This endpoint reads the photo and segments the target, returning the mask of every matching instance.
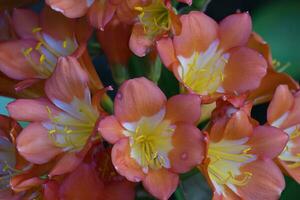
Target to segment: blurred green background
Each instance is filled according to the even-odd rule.
[[[289,67],[284,70],[297,80],[300,81],[300,0],[212,0],[207,8],[206,13],[218,21],[226,16],[235,12],[238,10],[243,11],[249,11],[253,19],[253,29],[258,33],[270,44],[273,54],[273,59],[275,59],[284,65],[289,64]],[[211,193],[202,176],[194,170],[191,174],[195,174],[191,177],[190,174],[182,175],[182,181],[177,191],[172,197],[172,199],[201,200],[210,199]],[[167,70],[163,69],[161,80],[159,81],[159,85],[168,96],[175,94],[177,91],[177,86],[176,81],[173,77]],[[286,188],[282,194],[281,200],[300,200],[300,186],[290,178],[286,177]],[[111,84],[110,80],[111,76],[107,66],[104,68],[98,69],[106,85]],[[0,114],[8,114],[5,108],[6,104],[12,100],[4,97],[0,97]],[[152,199],[149,195],[140,190],[137,195],[139,199]],[[105,65],[106,61],[101,58],[93,62],[97,62],[97,66],[101,65]],[[194,0],[194,9],[197,9],[197,0]],[[266,106],[261,106],[257,108],[261,110],[266,108]],[[202,0],[198,0],[199,4]]]

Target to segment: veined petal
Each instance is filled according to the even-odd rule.
[[[142,170],[142,169],[134,159],[130,157],[130,151],[129,140],[126,138],[124,138],[115,143],[112,149],[112,161],[115,168],[121,175],[126,177],[129,180],[135,182],[139,182],[143,179],[145,175]]]
[[[294,103],[292,107],[290,112],[284,121],[281,127],[281,128],[285,128],[290,127],[292,126],[300,123],[300,108],[299,110],[300,104],[300,94],[298,91],[295,95],[294,93]]]
[[[125,136],[123,133],[124,130],[120,123],[117,120],[115,116],[108,116],[100,121],[98,129],[105,140],[113,144],[117,142],[119,140],[125,137]]]
[[[47,95],[52,101],[59,100],[64,102],[69,103],[76,97],[81,100],[85,100],[88,94],[89,97],[89,91],[87,85],[89,80],[87,73],[83,70],[78,62],[76,58],[70,57],[63,57],[59,58],[57,66],[53,74],[47,81],[45,86],[45,90]]]
[[[255,51],[246,47],[240,47],[234,49],[230,51],[230,57],[226,66],[225,65],[223,88],[227,91],[241,93],[251,90],[255,89],[259,86],[262,79],[266,74],[267,66],[266,60],[258,53]]]
[[[158,87],[152,82],[145,78],[136,78],[127,81],[123,83],[118,92],[116,96],[114,105],[115,115],[121,123],[126,122],[131,122],[138,121],[142,116],[146,117],[148,116],[152,116],[160,111],[165,105],[166,101],[166,97]]]
[[[186,15],[182,15],[180,19],[182,23],[182,30],[180,35],[174,37],[174,44],[175,50],[177,55],[181,55],[185,57],[190,57],[195,51],[200,52],[205,51],[210,45],[217,37],[218,31],[218,26],[216,22],[212,19],[203,13],[197,11],[193,11]]]
[[[204,142],[204,138],[200,130],[192,125],[184,124],[176,124],[175,132],[172,138],[172,143],[174,148],[170,151],[169,156],[171,163],[171,171],[178,173],[184,173],[190,170],[197,165],[201,163],[204,157],[205,146]]]
[[[141,57],[145,56],[151,46],[152,46],[153,42],[152,38],[150,39],[145,33],[143,26],[140,24],[135,24],[133,28],[131,36],[129,42],[129,46],[132,51],[138,56]]]
[[[171,123],[183,122],[191,124],[197,123],[200,118],[200,114],[201,110],[200,109],[201,101],[199,96],[197,95],[189,94],[187,95],[177,95],[172,97],[167,101],[166,108],[166,114],[165,118],[171,121]]]
[[[246,12],[247,13],[242,13],[234,14],[230,15],[224,19],[220,22],[220,27],[219,31],[220,35],[220,47],[225,51],[231,48],[241,46],[246,44],[249,38],[252,31],[252,24],[250,15]]]
[[[177,188],[179,181],[179,176],[165,169],[160,169],[158,170],[153,170],[149,171],[149,172],[143,181],[143,185],[147,191],[148,191],[155,197],[162,200],[167,200]]]
[[[47,162],[63,151],[59,148],[54,146],[53,142],[49,139],[48,134],[48,130],[43,127],[40,123],[32,123],[26,127],[20,134],[17,138],[17,149],[20,154],[27,160],[33,163],[40,164],[46,163]]]

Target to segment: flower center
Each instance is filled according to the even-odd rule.
[[[220,86],[224,79],[224,66],[228,63],[229,55],[228,53],[224,54],[218,49],[219,41],[214,41],[205,52],[195,52],[191,57],[187,59],[183,57],[179,56],[178,58],[182,66],[179,69],[179,75],[185,84],[186,85],[195,92],[202,95],[206,95],[211,94],[217,91],[222,92],[222,88]]]
[[[246,138],[239,140],[223,140],[219,142],[215,143],[209,143],[208,155],[210,162],[208,166],[208,173],[218,192],[223,185],[232,185],[241,186],[246,185],[253,175],[249,172],[240,172],[240,167],[245,164],[251,162],[255,159],[255,155],[249,154],[248,153],[252,148],[244,144],[247,142],[248,138]]]
[[[138,164],[142,167],[145,173],[148,171],[149,167],[152,169],[158,169],[162,167],[170,168],[170,162],[168,157],[168,153],[173,149],[172,140],[172,136],[174,132],[174,128],[169,121],[163,120],[158,122],[154,122],[151,118],[147,117],[143,117],[136,125],[136,129],[132,131],[131,130],[129,134],[131,150],[131,157],[136,160]]]
[[[169,11],[165,5],[162,0],[153,0],[153,1],[150,5],[143,7],[135,7],[135,11],[136,10],[140,12],[139,17],[139,19],[142,24],[144,28],[144,32],[150,37],[153,37],[166,31],[170,30],[171,26],[171,21]]]
[[[44,127],[48,130],[49,137],[53,142],[57,146],[62,148],[66,151],[71,150],[79,150],[85,145],[87,140],[94,130],[94,127],[98,118],[99,114],[92,106],[76,98],[74,98],[73,102],[69,105],[62,102],[56,102],[58,107],[65,111],[55,116],[52,111],[49,107],[46,107],[49,117],[50,121],[43,123]]]
[[[280,159],[288,163],[289,164],[287,164],[289,168],[295,168],[300,167],[300,153],[298,149],[300,148],[298,147],[297,149],[297,143],[296,145],[295,140],[299,140],[300,134],[300,127],[299,125],[297,126],[291,127],[287,129],[285,129],[285,132],[288,133],[289,137],[289,140],[285,148],[281,154],[279,156]]]
[[[56,66],[57,60],[60,56],[65,56],[69,55],[74,52],[78,45],[75,39],[67,38],[63,41],[56,40],[50,36],[45,33],[43,33],[41,28],[37,27],[32,30],[32,32],[35,36],[35,37],[38,42],[36,46],[27,48],[23,50],[23,54],[31,65],[42,77],[42,78],[46,78],[50,76],[54,70],[55,66]]]

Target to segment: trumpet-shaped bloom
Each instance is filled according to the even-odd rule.
[[[114,144],[112,151],[112,161],[117,171],[131,181],[136,182],[142,181],[144,186],[151,194],[160,199],[168,199],[175,190],[178,184],[179,179],[177,173],[182,173],[186,172],[202,161],[204,148],[203,143],[203,138],[200,131],[195,125],[200,116],[200,98],[196,95],[178,95],[171,98],[167,101],[165,96],[155,84],[144,78],[138,78],[125,81],[120,88],[116,96],[114,105],[115,115],[104,118],[99,125],[99,130],[104,138],[109,142]]]
[[[178,80],[182,83],[189,92],[195,93],[201,95],[204,102],[209,102],[213,100],[217,97],[229,93],[239,94],[256,89],[265,75],[267,68],[267,63],[261,54],[245,46],[252,31],[251,23],[251,19],[248,13],[240,13],[231,15],[222,20],[219,25],[212,19],[203,13],[195,11],[181,17],[182,30],[179,35],[175,35],[173,39],[169,38],[163,38],[157,42],[158,51],[163,62],[174,74]]]
[[[58,155],[63,154],[57,165],[53,170],[50,175],[54,175],[67,172],[77,166],[88,148],[87,144],[89,139],[93,135],[95,126],[100,115],[97,109],[97,105],[93,106],[91,102],[91,96],[90,91],[87,85],[89,80],[86,71],[82,69],[77,60],[72,57],[61,57],[53,75],[46,82],[45,91],[48,98],[32,99],[20,99],[9,104],[7,108],[11,116],[18,120],[31,122],[21,133],[17,139],[17,148],[19,153],[30,162],[38,164],[46,163]]]
[[[256,122],[249,116],[249,106],[243,106],[242,108],[226,105],[225,107],[217,109],[214,114],[213,122],[208,129],[209,136],[207,147],[207,158],[203,165],[199,168],[207,177],[214,191],[214,199],[276,199],[280,197],[280,194],[284,187],[284,178],[280,170],[272,160],[274,158],[281,153],[289,137],[282,130],[269,126],[258,126]]]
[[[268,111],[268,123],[273,126],[278,127],[285,131],[289,136],[289,140],[285,148],[282,153],[278,156],[278,160],[281,166],[285,169],[288,174],[292,177],[300,184],[300,142],[300,112],[299,108],[300,104],[300,93],[298,92],[294,94],[290,91],[287,85],[281,85],[277,87],[277,88],[273,98],[269,106]]]

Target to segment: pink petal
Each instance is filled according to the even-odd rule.
[[[124,176],[129,180],[133,182],[140,182],[144,177],[145,176],[143,172],[141,167],[139,166],[137,162],[130,157],[130,151],[129,140],[126,138],[120,140],[115,144],[114,145],[112,149],[112,162],[115,168],[120,175]]]
[[[268,110],[267,116],[269,124],[270,123],[272,123],[278,119],[284,114],[288,112],[292,107],[294,103],[294,98],[287,85],[280,85],[277,87],[272,100],[269,105]]]
[[[48,120],[50,115],[49,111],[51,111],[51,115],[56,115],[60,113],[60,111],[48,100],[44,98],[39,98],[41,99],[19,99],[12,102],[7,105],[7,109],[11,117],[17,120],[24,121],[32,121],[39,122]]]
[[[0,70],[9,77],[13,79],[20,80],[22,80],[30,78],[41,78],[38,74],[27,60],[24,54],[23,55],[23,50],[31,48],[35,49],[33,48],[36,46],[36,42],[32,40],[17,40],[13,41],[10,41],[1,43],[0,46]]]
[[[281,165],[288,174],[290,176],[299,184],[300,184],[300,167],[297,167],[293,168],[295,167],[292,168],[287,165],[292,164],[287,162],[286,162],[282,160],[278,159],[279,164]]]
[[[150,48],[153,44],[153,40],[149,38],[150,37],[146,35],[143,26],[140,24],[135,24],[133,28],[131,36],[129,42],[129,46],[133,53],[138,56],[141,57],[145,56],[149,51]]]
[[[300,124],[300,108],[299,110],[300,104],[300,93],[298,92],[293,96],[295,96],[294,101],[294,103],[291,109],[289,114],[286,119],[283,123],[281,127],[282,128],[286,128],[290,127],[294,125]]]
[[[220,22],[220,27],[219,31],[220,35],[220,47],[225,51],[231,48],[246,45],[252,31],[252,23],[250,15],[246,12],[247,13],[242,13],[234,14],[230,15],[224,19]]]
[[[19,36],[24,39],[35,39],[33,32],[32,32],[34,28],[38,28],[40,26],[39,23],[39,19],[37,14],[32,11],[28,9],[14,9],[13,13],[12,18],[13,25],[15,30],[18,35]]]
[[[81,67],[79,63],[75,58],[69,56],[67,57],[60,57],[56,68],[53,74],[47,81],[45,86],[45,90],[47,95],[52,101],[59,100],[68,103],[72,101],[74,97],[76,97],[82,100],[86,98],[87,92],[89,92],[87,85],[89,80],[87,74]]]
[[[33,163],[38,164],[43,164],[49,161],[57,155],[61,153],[62,149],[55,146],[54,146],[53,142],[49,139],[48,132],[40,123],[31,123],[25,128],[23,130],[17,138],[17,148],[19,153],[27,160]]]
[[[166,108],[166,114],[165,118],[171,121],[171,123],[183,122],[191,124],[194,124],[198,122],[200,118],[200,111],[201,100],[199,96],[191,94],[186,94],[188,95],[177,95],[172,97],[167,101]]]
[[[169,156],[171,163],[171,171],[178,173],[184,173],[190,170],[197,165],[201,163],[204,157],[205,146],[204,142],[204,138],[199,129],[194,126],[186,124],[177,124],[175,132],[172,139],[173,148],[169,154]]]
[[[106,117],[100,121],[98,129],[104,139],[110,143],[114,144],[115,143],[119,140],[125,137],[125,136],[123,133],[124,130],[120,123],[117,120],[115,116],[110,116]]]
[[[285,187],[285,183],[284,178],[279,168],[275,164],[272,160],[267,159],[265,160],[258,160],[250,163],[241,168],[241,172],[250,172],[252,175],[248,183],[243,186],[238,187],[237,191],[240,197],[244,199],[253,199],[251,200],[261,199],[268,200],[279,199],[281,193]]]
[[[161,200],[165,200],[169,199],[173,192],[175,192],[179,182],[179,176],[162,168],[163,169],[155,170],[150,170],[149,172],[143,181],[143,185],[148,192],[150,193],[155,197]]]
[[[246,47],[239,47],[241,48],[236,48],[229,52],[230,53],[230,57],[226,66],[225,66],[223,87],[226,91],[242,93],[247,91],[256,89],[259,86],[262,79],[265,76],[267,68],[267,63],[265,59],[260,54],[253,50]]]
[[[189,5],[192,5],[193,0],[176,0],[179,2],[185,3]]]
[[[173,44],[171,39],[169,38],[163,38],[159,40],[156,43],[157,50],[162,61],[164,65],[168,68],[169,68],[173,65],[172,64],[177,62],[177,60]]]
[[[112,181],[104,186],[105,193],[104,194],[104,199],[107,200],[131,200],[135,199],[135,188],[136,184],[128,181],[126,180],[120,180],[118,181]]]
[[[58,192],[59,188],[59,184],[55,181],[48,181],[47,183],[43,184],[43,196],[44,200],[59,200],[59,196]]]
[[[152,82],[145,78],[136,78],[127,81],[123,83],[118,92],[116,96],[115,101],[114,107],[115,115],[120,122],[131,122],[139,120],[143,116],[151,116],[159,112],[164,107],[166,102],[166,98],[162,91]]]
[[[216,22],[212,19],[203,13],[197,11],[193,11],[186,15],[182,15],[180,19],[182,23],[182,30],[180,35],[174,37],[174,44],[175,50],[177,55],[181,55],[185,57],[189,57],[195,52],[201,52],[207,49],[212,42],[217,39],[218,31],[218,26]]]

